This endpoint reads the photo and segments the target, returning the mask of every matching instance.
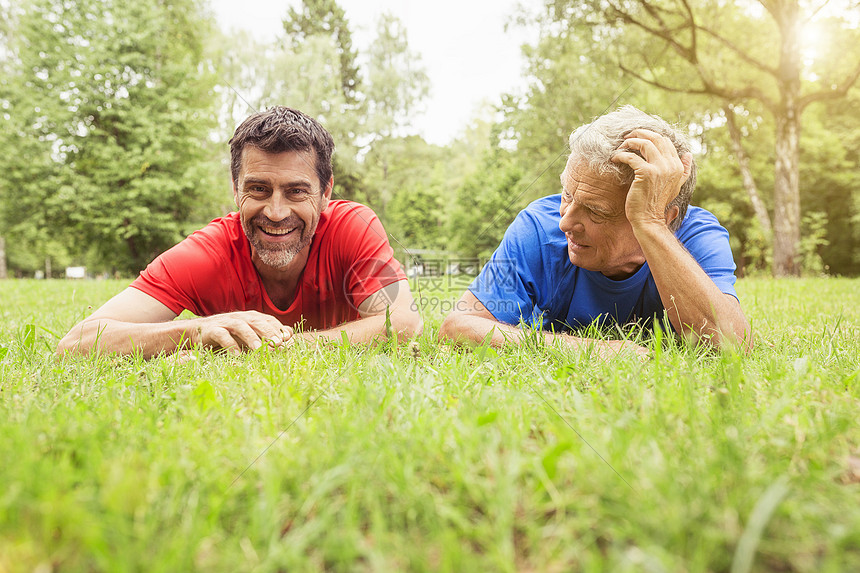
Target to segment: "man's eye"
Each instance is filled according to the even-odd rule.
[[[249,188],[249,192],[256,194],[261,194],[266,192],[266,188],[262,186],[256,185],[258,186],[252,186]]]
[[[594,211],[589,211],[589,216],[593,223],[602,223],[606,222],[609,218],[605,215]]]

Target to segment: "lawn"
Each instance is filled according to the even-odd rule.
[[[536,344],[514,350],[460,349],[434,340],[444,311],[463,285],[426,279],[419,290],[425,314],[425,334],[413,345],[293,347],[285,351],[262,350],[238,357],[203,352],[193,361],[104,357],[55,359],[52,347],[75,322],[126,285],[120,282],[0,281],[0,573],[23,571],[805,571],[860,571],[860,279],[763,280],[743,279],[737,287],[760,342],[750,355],[698,351],[658,336],[646,341],[654,357],[643,365],[630,356],[605,363],[590,355]]]

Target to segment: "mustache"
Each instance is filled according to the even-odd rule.
[[[283,228],[288,228],[299,227],[304,228],[304,223],[301,219],[294,215],[278,221],[273,221],[264,215],[260,214],[255,217],[251,220],[251,223],[258,226],[263,226],[280,229]]]

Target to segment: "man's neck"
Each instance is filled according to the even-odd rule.
[[[299,282],[307,262],[310,249],[310,245],[301,250],[285,268],[275,268],[263,263],[255,252],[252,256],[253,263],[262,280],[263,286],[273,304],[280,310],[287,310],[294,300]]]

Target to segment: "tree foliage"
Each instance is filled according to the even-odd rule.
[[[800,153],[815,153],[816,137],[801,137],[804,129],[815,129],[816,136],[822,135],[814,107],[832,107],[849,95],[860,71],[856,23],[836,4],[785,1],[729,3],[706,0],[647,2],[636,0],[589,1],[547,0],[539,13],[525,14],[522,19],[539,30],[539,41],[525,48],[530,86],[524,96],[506,98],[506,128],[531,178],[564,153],[566,137],[574,127],[624,102],[690,127],[690,134],[701,143],[699,189],[693,199],[726,213],[738,264],[751,269],[772,268],[776,274],[793,274],[816,266],[810,249],[839,263],[833,268],[850,269],[845,256],[835,257],[835,252],[846,252],[847,222],[852,221],[853,207],[838,214],[813,206],[824,184],[843,204],[854,205],[848,188],[825,179],[808,177],[813,171],[833,173],[823,166],[837,167],[839,151],[827,159],[818,153],[807,162]],[[828,235],[840,227],[841,241],[804,239],[805,221]],[[557,169],[551,168],[533,187],[542,195],[556,188]],[[830,143],[847,151],[852,138],[825,138]],[[819,32],[815,45],[800,41],[811,38],[813,25]],[[824,216],[801,217],[808,208]],[[843,116],[845,126],[855,125],[857,120]],[[830,222],[832,215],[843,222],[838,226]]]
[[[450,235],[453,246],[460,255],[469,258],[487,259],[500,243],[505,231],[517,214],[527,204],[522,170],[518,162],[514,160],[511,152],[496,148],[487,152],[482,163],[475,172],[471,174],[457,191],[455,208],[452,214]]]
[[[293,48],[298,49],[308,40],[317,36],[324,36],[331,39],[338,57],[341,88],[344,98],[351,104],[356,102],[361,83],[357,58],[358,54],[352,45],[352,34],[343,8],[337,4],[336,0],[303,0],[299,7],[290,7],[283,23],[286,34]]]
[[[618,68],[648,85],[671,92],[701,95],[720,104],[760,104],[773,118],[775,130],[774,199],[774,272],[778,275],[796,275],[800,270],[798,254],[801,223],[799,181],[801,117],[811,103],[844,97],[860,76],[860,57],[804,58],[802,30],[814,23],[826,4],[791,0],[733,3],[710,0],[687,1],[593,0],[584,3],[567,0],[550,0],[555,16],[565,18],[575,14],[592,26],[595,40],[613,40],[604,44],[614,55]],[[833,47],[857,44],[858,32],[854,23],[832,10],[826,20],[822,18]]]
[[[195,0],[122,2],[86,0],[72,4],[58,0],[24,0],[14,6],[18,34],[10,42],[16,57],[10,77],[4,82],[4,99],[8,106],[3,132],[15,140],[7,143],[28,151],[26,155],[4,156],[2,168],[9,176],[2,184],[6,196],[18,189],[25,203],[13,220],[5,219],[11,235],[25,238],[37,229],[47,245],[60,241],[80,259],[89,251],[110,267],[125,271],[138,271],[159,253],[182,238],[199,191],[211,181],[204,151],[210,122],[213,78],[202,56],[202,38],[208,24]]]
[[[523,22],[538,29],[538,40],[525,48],[527,89],[501,100],[502,119],[481,119],[446,146],[430,145],[416,134],[414,124],[430,88],[427,74],[400,21],[387,13],[378,20],[373,41],[357,49],[345,11],[333,0],[304,0],[285,10],[283,36],[266,42],[249,33],[224,34],[213,27],[200,0],[144,0],[131,4],[114,1],[0,0],[0,169],[0,237],[4,237],[11,271],[32,271],[50,259],[56,269],[71,263],[133,272],[211,217],[232,209],[226,144],[237,124],[254,111],[285,104],[319,118],[335,138],[335,197],[364,201],[378,212],[397,250],[453,251],[465,257],[489,257],[519,209],[535,198],[557,192],[572,129],[626,102],[690,128],[699,165],[699,185],[692,201],[713,211],[730,231],[734,255],[743,274],[787,268],[768,228],[796,222],[791,271],[860,274],[860,129],[860,88],[849,88],[858,73],[860,57],[857,23],[830,6],[796,1],[726,3],[718,0],[601,1],[545,0],[538,12],[523,15]],[[793,199],[768,190],[790,188],[797,178],[797,218],[791,213]],[[810,26],[819,30],[817,44],[796,43],[809,35]],[[783,144],[796,136],[797,161]],[[793,29],[803,16],[809,25]]]

